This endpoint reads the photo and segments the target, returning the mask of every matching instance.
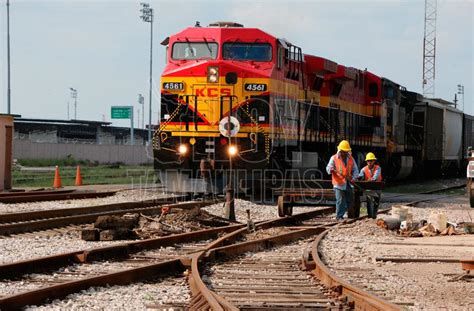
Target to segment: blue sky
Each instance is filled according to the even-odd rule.
[[[11,0],[10,13],[11,30],[12,112],[26,117],[66,119],[67,115],[67,101],[71,102],[69,87],[78,89],[78,119],[101,120],[110,121],[110,105],[135,105],[138,109],[137,98],[139,93],[143,93],[148,107],[149,25],[139,19],[139,1],[25,1]],[[155,11],[153,77],[156,83],[153,100],[153,121],[157,120],[157,108],[159,101],[159,78],[164,65],[164,49],[159,43],[166,37],[200,21],[202,25],[219,20],[235,21],[250,27],[257,27],[273,35],[284,38],[301,47],[305,53],[326,57],[341,64],[368,70],[391,79],[414,91],[421,92],[424,14],[424,0],[393,1],[389,0],[367,1],[352,0],[338,1],[243,1],[149,1]],[[438,21],[436,75],[436,96],[452,100],[458,83],[465,85],[465,110],[474,115],[473,91],[474,47],[474,1],[438,0]],[[6,72],[6,0],[0,0],[0,112],[6,112],[7,77]],[[114,121],[114,125],[127,125],[126,121]]]

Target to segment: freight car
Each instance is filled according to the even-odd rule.
[[[190,27],[165,39],[162,43],[167,49],[167,63],[161,77],[161,124],[154,132],[153,148],[155,169],[162,174],[158,177],[174,190],[191,187],[200,192],[208,183],[202,181],[223,176],[231,164],[235,168],[253,175],[276,177],[306,178],[307,173],[324,177],[323,169],[341,138],[350,141],[355,159],[360,165],[367,151],[375,152],[381,160],[385,177],[402,178],[427,170],[441,172],[442,167],[459,166],[462,144],[460,140],[464,115],[444,101],[426,100],[421,95],[407,90],[397,83],[368,71],[342,65],[325,58],[303,53],[301,48],[284,39],[279,39],[261,30],[230,22],[218,22],[205,27]]]
[[[425,99],[416,105],[413,112],[413,123],[424,128],[423,134],[423,138],[420,142],[422,147],[421,161],[419,163],[423,165],[421,172],[425,174],[436,174],[440,172],[459,172],[462,162],[463,146],[463,120],[464,116],[462,112],[449,105],[449,103],[441,99]]]

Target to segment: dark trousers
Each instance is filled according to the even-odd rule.
[[[367,192],[366,196],[367,204],[367,213],[370,218],[375,219],[376,219],[379,206],[380,202],[380,193],[376,192]]]

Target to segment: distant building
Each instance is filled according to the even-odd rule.
[[[70,157],[79,160],[85,160],[100,163],[121,163],[133,165],[152,163],[153,159],[150,145],[146,144],[148,134],[147,129],[134,129],[134,145],[130,145],[130,127],[114,127],[108,122],[77,120],[31,119],[16,117],[14,121],[13,155],[15,159],[59,159]]]
[[[107,122],[80,120],[66,120],[44,119],[14,118],[14,139],[19,140],[28,140],[32,142],[43,143],[60,143],[83,144],[114,145],[130,145],[130,128],[124,127],[117,127],[111,126],[111,122]],[[140,129],[134,128],[135,145],[145,145],[148,133],[146,129]]]

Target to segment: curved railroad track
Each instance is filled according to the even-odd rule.
[[[226,233],[242,229],[244,225],[239,224],[217,228],[140,241],[129,242],[118,245],[74,252],[7,264],[0,265],[0,277],[4,282],[8,282],[8,287],[0,286],[0,288],[10,288],[10,291],[0,293],[0,309],[6,309],[10,310],[19,309],[27,305],[37,305],[49,300],[63,298],[69,294],[83,290],[93,286],[122,285],[166,275],[180,273],[191,267],[193,254],[198,253],[202,250],[210,249],[232,241],[240,235]],[[293,224],[298,221],[314,218],[334,211],[333,207],[294,216],[261,223],[259,227],[281,226],[285,224]],[[222,234],[227,234],[211,243],[206,244],[208,239],[216,238]],[[295,228],[289,231],[301,232],[309,230]]]
[[[125,243],[118,245],[63,254],[8,264],[0,265],[0,279],[11,284],[10,291],[0,292],[0,309],[16,310],[28,305],[37,305],[53,299],[61,299],[70,294],[95,286],[122,285],[179,273],[189,270],[187,274],[193,297],[188,307],[193,310],[227,310],[252,309],[285,310],[289,308],[310,309],[318,308],[390,310],[399,310],[398,306],[375,296],[338,278],[324,264],[319,257],[318,244],[329,229],[340,224],[325,216],[334,212],[334,206],[286,217],[257,223],[255,232],[249,233],[245,225],[240,224],[159,238]],[[311,271],[319,280],[312,279],[306,270]],[[314,240],[312,245],[307,244]]]
[[[190,306],[190,310],[286,310],[295,308],[299,310],[364,308],[367,304],[378,310],[399,310],[399,307],[352,286],[361,296],[355,301],[342,294],[346,292],[325,284],[324,278],[320,281],[311,278],[306,270],[313,270],[315,266],[308,250],[307,242],[319,237],[329,228],[341,224],[333,221],[329,223],[326,217],[318,224],[317,218],[311,220],[311,225],[306,225],[302,214],[293,216],[280,219],[280,226],[285,226],[276,234],[271,232],[270,228],[275,222],[264,222],[257,225],[257,233],[247,233],[247,228],[239,229],[209,245],[207,249],[193,254],[191,265],[190,283],[193,296]],[[231,245],[225,245],[242,237],[247,234],[247,239]],[[252,236],[265,236],[254,240]],[[343,223],[349,223],[356,220],[351,220]],[[300,239],[304,240],[294,243]]]

